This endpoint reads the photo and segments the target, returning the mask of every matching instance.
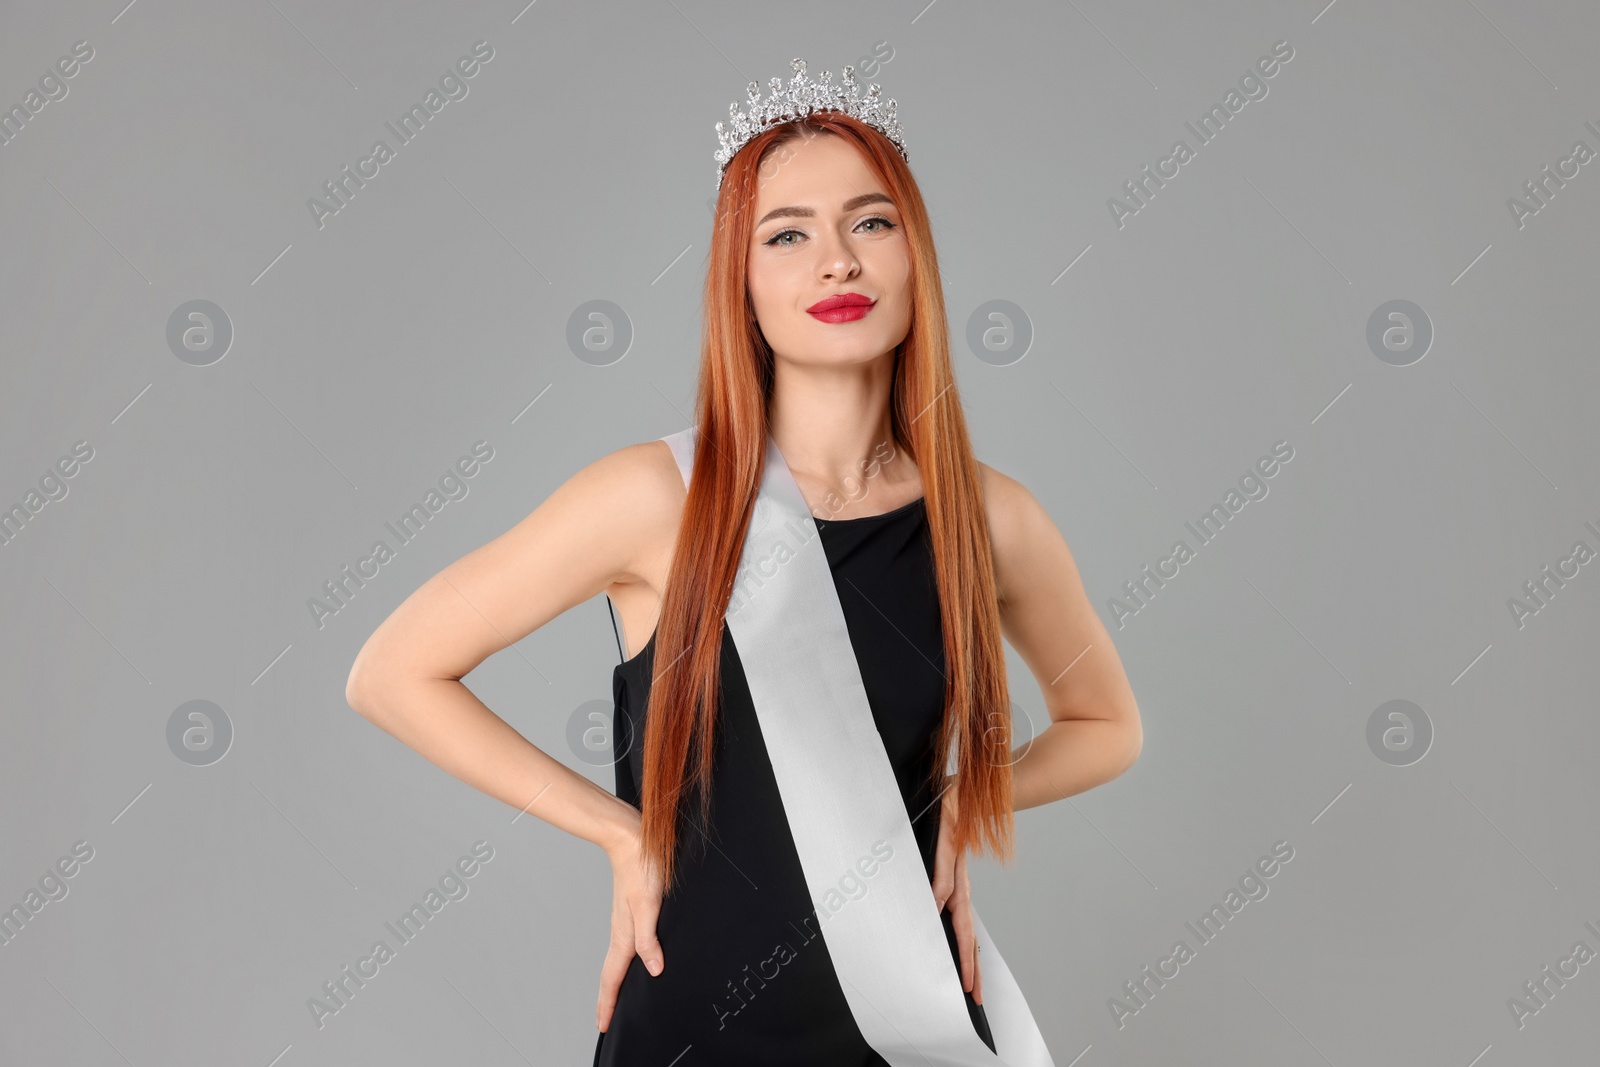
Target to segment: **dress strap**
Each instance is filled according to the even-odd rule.
[[[606,595],[606,601],[619,651],[619,662],[626,662],[627,657],[625,651],[618,627],[615,609],[610,597]]]

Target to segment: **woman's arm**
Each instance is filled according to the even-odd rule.
[[[1013,810],[1026,809],[1075,795],[1119,776],[1135,762],[1142,747],[1142,730],[1135,698],[1108,632],[1089,602],[1067,544],[1047,512],[1022,484],[980,463],[995,563],[1002,633],[1035,675],[1051,720],[1013,764]]]
[[[682,483],[669,450],[658,441],[623,448],[579,471],[512,529],[453,563],[414,591],[373,633],[355,658],[345,693],[351,707],[443,769],[484,792],[604,848],[609,854],[636,840],[638,811],[534,746],[483,704],[460,680],[492,653],[516,642],[567,609],[594,597],[613,583],[636,580],[637,565],[665,530],[668,544],[675,538],[677,509],[681,509]],[[668,487],[677,484],[677,502]]]

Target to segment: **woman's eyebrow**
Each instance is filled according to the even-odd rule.
[[[758,227],[775,218],[786,217],[815,217],[815,211],[809,207],[797,206],[775,208],[761,218],[756,225]],[[867,204],[881,202],[893,205],[892,197],[880,192],[871,192],[854,197],[844,202],[841,209],[846,212]]]

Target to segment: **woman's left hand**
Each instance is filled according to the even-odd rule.
[[[949,907],[960,959],[963,991],[970,992],[975,1003],[982,1004],[981,978],[976,939],[972,918],[970,888],[966,864],[966,849],[957,852],[954,838],[957,813],[957,800],[953,776],[946,779],[946,787],[942,795],[940,826],[934,864],[933,892],[940,911]]]

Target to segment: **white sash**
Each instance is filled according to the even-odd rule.
[[[976,1034],[901,792],[875,724],[830,567],[813,518],[783,456],[769,435],[764,472],[725,621],[737,648],[808,887],[842,989],[864,1039],[894,1067],[1055,1067],[1017,983],[976,913],[972,916],[981,956],[986,1013],[998,1056]],[[671,446],[687,486],[693,466],[696,426],[661,438]]]

